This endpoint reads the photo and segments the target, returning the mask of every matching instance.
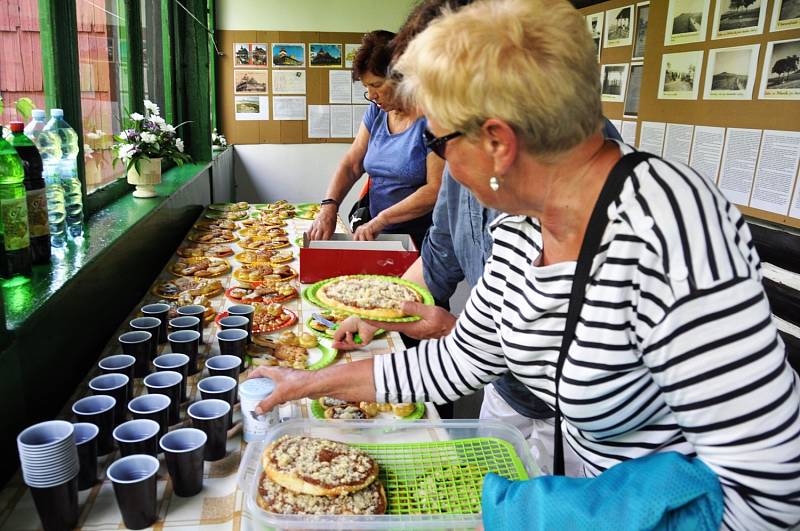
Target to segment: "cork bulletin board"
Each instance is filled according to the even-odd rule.
[[[253,67],[253,70],[263,71],[269,87],[265,94],[269,112],[268,120],[236,120],[234,75],[244,69],[240,66],[235,66],[236,57],[234,49],[237,43],[265,43],[269,54],[272,43],[302,43],[305,49],[305,64],[295,69],[305,71],[306,83],[306,93],[297,95],[306,97],[306,110],[313,105],[336,105],[329,103],[329,71],[337,70],[350,72],[350,68],[314,66],[309,65],[309,43],[328,43],[341,45],[343,54],[347,44],[359,44],[363,33],[336,32],[232,31],[219,30],[216,34],[217,44],[224,55],[216,58],[216,74],[219,130],[224,133],[229,142],[235,144],[293,144],[316,143],[352,143],[352,137],[346,138],[308,138],[308,111],[305,120],[275,120],[272,111],[274,92],[272,73],[273,69],[271,57],[266,57],[266,66]],[[368,104],[364,101],[358,104]]]
[[[603,101],[604,114],[617,125],[626,124],[630,133],[632,122],[636,124],[635,145],[641,149],[643,122],[664,123],[668,127],[693,126],[690,133],[693,144],[698,141],[698,127],[724,128],[726,142],[731,134],[731,128],[779,132],[800,132],[800,97],[788,96],[795,99],[763,99],[760,93],[769,44],[800,39],[800,28],[772,31],[774,10],[784,16],[792,10],[800,11],[800,0],[759,0],[743,1],[740,9],[734,13],[731,4],[738,5],[737,0],[651,0],[647,6],[649,12],[643,60],[633,58],[637,35],[636,22],[637,0],[611,0],[579,10],[585,17],[603,13],[603,27],[599,60],[601,65],[628,65],[623,72],[628,77],[633,64],[642,63],[638,115],[625,115],[625,101]],[[712,49],[758,45],[752,93],[739,99],[708,99],[704,93]],[[682,52],[703,52],[701,66],[695,75],[698,90],[696,98],[680,99],[659,99],[659,91],[664,89],[664,66],[663,55]],[[800,215],[797,208],[791,208],[800,194],[796,167],[790,184],[789,205],[785,211],[774,212],[750,206],[754,202],[754,191],[758,183],[759,169],[755,168],[750,192],[733,201],[746,215],[800,228]],[[762,30],[754,34],[713,39],[718,1],[722,12],[741,17],[742,9],[764,9]],[[676,13],[670,12],[670,7],[690,5],[696,7],[704,4],[707,8],[706,20],[698,34],[698,41],[666,45],[667,31],[674,32],[677,24]],[[617,20],[620,8],[631,7],[630,21],[631,45],[606,47],[606,19]],[[758,164],[764,159],[766,134],[758,137]],[[725,177],[725,165],[723,160],[714,178],[719,185]],[[798,79],[794,86],[800,89],[800,71],[795,63],[795,69],[786,80]],[[784,168],[793,155],[785,159],[778,159]],[[625,140],[634,144],[632,137]]]

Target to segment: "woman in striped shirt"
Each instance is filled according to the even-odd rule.
[[[576,261],[595,202],[613,166],[633,148],[602,139],[599,77],[594,47],[581,16],[564,0],[497,0],[478,3],[441,18],[413,41],[398,64],[405,90],[412,92],[427,115],[435,140],[429,144],[447,157],[452,175],[485,205],[508,213],[492,224],[493,254],[453,331],[439,340],[422,341],[419,347],[313,373],[261,367],[255,374],[274,378],[279,386],[262,407],[305,396],[331,395],[344,399],[389,402],[446,401],[474,392],[508,371],[554,408],[556,367]],[[711,183],[686,166],[655,158],[639,163],[625,179],[621,194],[607,209],[608,222],[592,266],[580,316],[558,386],[565,439],[583,461],[585,474],[597,475],[616,464],[658,452],[675,451],[701,460],[717,475],[724,494],[723,528],[748,530],[790,527],[800,519],[800,403],[797,374],[788,365],[761,283],[759,260],[743,217]]]

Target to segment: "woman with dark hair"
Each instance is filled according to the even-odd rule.
[[[367,90],[365,96],[371,103],[353,143],[338,166],[309,234],[312,239],[329,239],[335,229],[338,209],[345,196],[365,172],[370,175],[369,199],[371,220],[354,231],[354,238],[358,240],[372,240],[382,233],[395,233],[410,234],[419,249],[431,222],[431,215],[438,193],[444,161],[426,149],[423,136],[427,122],[416,109],[404,109],[395,97],[394,84],[385,78],[392,55],[389,42],[395,35],[382,29],[366,34],[353,63],[353,79],[361,81]]]

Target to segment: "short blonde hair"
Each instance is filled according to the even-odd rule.
[[[554,155],[576,146],[598,130],[601,118],[599,66],[593,41],[583,18],[567,0],[481,0],[454,13],[447,12],[413,40],[394,67],[404,76],[399,90],[405,101],[414,101],[444,129],[475,136],[486,119],[495,118],[508,122],[521,137],[527,150],[535,155]]]

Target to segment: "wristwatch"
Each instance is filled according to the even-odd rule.
[[[330,204],[335,204],[337,211],[340,205],[340,202],[334,199],[330,198],[325,198],[320,202],[320,206],[324,206]]]

